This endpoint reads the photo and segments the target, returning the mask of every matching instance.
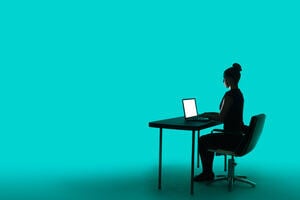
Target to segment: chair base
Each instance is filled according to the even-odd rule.
[[[230,178],[226,175],[218,175],[217,178],[207,183],[207,185],[209,185],[215,182],[220,181],[228,181],[228,190],[231,191],[232,191],[233,187],[233,185],[236,181],[239,182],[240,182],[251,185],[253,187],[257,186],[256,185],[256,183],[250,180],[248,180],[246,176],[237,176]]]
[[[253,187],[257,186],[256,185],[256,183],[252,181],[248,180],[246,176],[235,176],[234,173],[234,169],[236,165],[236,164],[233,157],[232,158],[228,160],[228,165],[229,169],[228,170],[228,174],[226,175],[218,175],[217,178],[207,183],[207,185],[209,185],[215,182],[220,181],[224,181],[222,180],[228,181],[228,190],[231,191],[232,191],[233,185],[236,181],[245,183],[251,185]]]

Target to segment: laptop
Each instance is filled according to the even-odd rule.
[[[199,115],[197,109],[196,98],[184,98],[186,99],[182,99],[182,101],[184,113],[185,120],[190,121],[209,121],[209,118],[201,117],[201,115]]]

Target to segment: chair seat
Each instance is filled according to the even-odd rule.
[[[227,150],[221,149],[208,149],[208,151],[218,153],[216,154],[221,154],[228,155],[237,156],[237,154],[235,152]]]

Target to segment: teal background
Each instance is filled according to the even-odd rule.
[[[173,193],[157,195],[158,129],[148,128],[148,122],[182,115],[181,99],[185,97],[197,97],[199,111],[218,111],[219,102],[226,90],[222,82],[223,71],[234,62],[239,62],[243,68],[240,86],[245,98],[244,119],[247,124],[253,114],[266,113],[267,119],[263,134],[255,151],[246,158],[240,158],[241,171],[247,174],[250,170],[254,177],[260,172],[262,181],[267,179],[266,191],[280,199],[287,194],[296,199],[295,179],[286,177],[299,176],[299,133],[298,129],[299,99],[298,91],[300,31],[298,27],[299,15],[299,4],[295,1],[282,1],[90,1],[12,1],[0,3],[0,51],[0,87],[1,92],[0,117],[0,171],[1,193],[3,197],[14,196],[13,190],[31,199],[40,197],[59,198],[98,198],[111,199],[119,194],[132,199],[134,195],[157,198],[177,197],[177,188],[174,182],[167,183]],[[191,137],[189,133],[177,131],[166,131],[164,137],[164,172],[179,182],[188,182],[191,145]],[[63,189],[66,181],[89,188],[77,194],[75,189],[67,192]],[[189,185],[179,188],[179,193],[188,196]],[[284,186],[273,191],[274,179],[280,184],[284,182]],[[215,168],[220,171],[222,167],[221,158],[217,158]],[[116,195],[113,184],[121,188]],[[137,184],[137,193],[129,186]],[[148,185],[136,180],[148,180]],[[92,182],[90,189],[85,182]],[[200,132],[206,134],[209,130]]]

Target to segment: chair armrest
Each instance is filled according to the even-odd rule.
[[[240,132],[236,133],[238,132],[225,131],[222,129],[214,129],[210,132],[213,133],[223,133],[237,135],[235,134],[240,134],[244,136],[247,135],[243,132]]]
[[[224,130],[222,129],[214,129],[210,132],[213,133],[224,133]]]

